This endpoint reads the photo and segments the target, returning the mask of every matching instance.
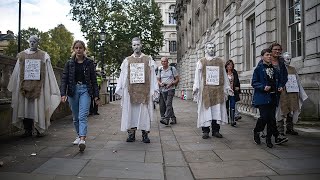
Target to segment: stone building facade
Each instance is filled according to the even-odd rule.
[[[176,95],[181,96],[182,92],[186,99],[192,99],[192,88],[194,76],[195,65],[198,59],[204,56],[204,47],[207,42],[215,43],[216,55],[225,59],[232,59],[235,63],[235,68],[239,73],[241,84],[242,93],[239,105],[239,110],[243,113],[255,116],[259,115],[257,110],[251,106],[253,91],[250,84],[254,68],[260,59],[259,55],[262,49],[269,47],[270,43],[277,42],[283,45],[283,52],[287,51],[291,53],[293,58],[291,64],[297,68],[301,81],[309,97],[304,103],[301,118],[309,120],[319,120],[320,114],[320,92],[319,88],[320,84],[320,1],[316,0],[177,0],[175,12],[177,20],[177,62],[181,77],[179,85],[179,90]]]
[[[155,0],[159,7],[162,15],[163,25],[161,30],[163,34],[164,39],[163,46],[159,53],[159,55],[154,58],[158,66],[162,65],[161,64],[160,61],[161,57],[165,56],[169,58],[169,62],[172,63],[176,63],[177,61],[177,36],[176,27],[175,10],[176,0]]]

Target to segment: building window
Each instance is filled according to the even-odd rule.
[[[175,17],[174,13],[169,13],[169,24],[176,24],[176,20],[174,19]]]
[[[169,12],[168,16],[169,14],[168,23],[171,24],[176,24],[175,15],[174,11],[175,7],[175,5],[171,5],[169,8]]]
[[[250,67],[255,67],[256,65],[256,31],[255,20],[255,16],[253,16],[253,17],[249,19],[250,27],[250,62],[252,62],[252,66]]]
[[[289,16],[288,33],[289,31],[289,44],[291,53],[293,58],[296,57],[301,56],[301,51],[302,47],[301,40],[301,0],[289,0],[288,10]]]
[[[225,55],[226,60],[229,60],[231,56],[231,37],[230,32],[226,34],[226,42],[225,40],[226,45],[225,52],[226,50]]]
[[[176,52],[177,51],[176,48],[176,41],[169,41],[169,52]]]

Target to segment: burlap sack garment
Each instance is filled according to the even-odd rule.
[[[206,109],[217,104],[223,103],[225,99],[224,98],[224,71],[225,71],[224,67],[224,63],[221,59],[217,58],[214,59],[210,61],[206,60],[206,58],[204,58],[199,61],[202,63],[202,71],[203,83],[202,100]],[[219,66],[219,85],[206,85],[206,66]]]
[[[34,54],[28,54],[24,52],[19,53],[18,55],[20,66],[20,91],[25,98],[31,99],[35,99],[40,97],[41,90],[43,83],[44,85],[45,71],[46,73],[45,64],[45,52],[41,50],[37,50]],[[40,73],[40,80],[24,80],[25,63],[25,59],[39,59],[41,60]]]
[[[138,103],[147,104],[149,100],[150,96],[150,75],[149,58],[148,56],[144,56],[140,58],[141,57],[138,58],[130,56],[130,57],[126,58],[128,59],[128,80],[129,84],[128,86],[128,90],[130,97],[131,103]],[[130,64],[132,63],[144,63],[144,67],[145,83],[130,84]]]
[[[299,109],[299,96],[298,92],[292,92],[288,93],[285,89],[281,94],[280,99],[280,106],[282,114],[285,115],[292,111],[300,110]],[[288,74],[292,75],[296,75],[297,72],[296,72],[295,68],[291,66],[287,66],[287,68]]]

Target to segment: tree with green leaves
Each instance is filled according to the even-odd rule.
[[[131,44],[131,39],[134,37],[140,37],[143,43],[143,52],[153,56],[157,55],[160,49],[163,45],[163,35],[161,31],[162,21],[160,10],[154,0],[132,0],[129,2],[125,0],[68,0],[72,8],[70,12],[73,18],[71,19],[78,21],[81,27],[81,31],[85,34],[87,40],[90,53],[95,55],[100,64],[106,64],[108,74],[110,74],[111,70],[118,69],[123,59],[127,56],[132,53]],[[103,43],[99,38],[99,33],[103,31],[106,33],[106,39]],[[105,62],[101,62],[103,58]]]
[[[50,37],[52,42],[52,44],[56,44],[56,49],[58,52],[59,56],[56,60],[55,58],[55,65],[59,67],[64,67],[65,62],[70,59],[71,53],[71,47],[73,43],[74,39],[72,33],[66,29],[66,28],[63,24],[59,24],[58,26],[48,31]]]

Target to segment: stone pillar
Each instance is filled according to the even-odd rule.
[[[303,67],[298,70],[299,75],[303,86],[306,92],[309,97],[304,103],[302,108],[302,112],[300,116],[302,120],[320,120],[320,73],[320,2],[316,0],[304,0],[302,6],[303,7],[302,12],[303,16],[302,24],[304,31],[304,52]]]

